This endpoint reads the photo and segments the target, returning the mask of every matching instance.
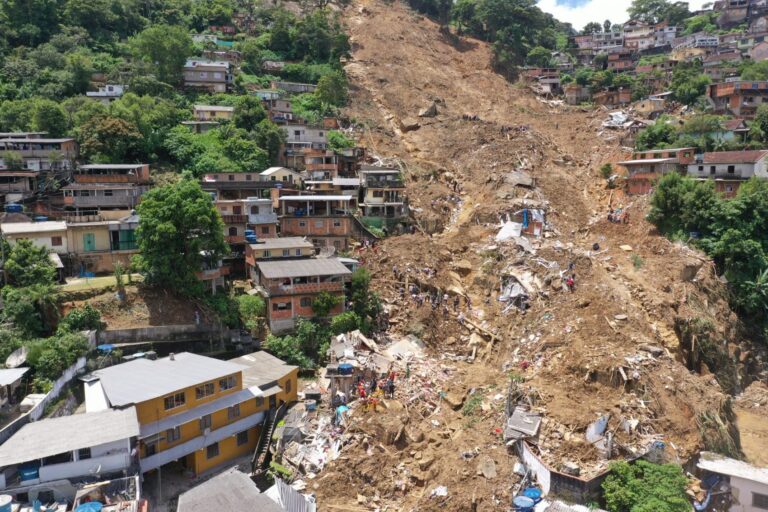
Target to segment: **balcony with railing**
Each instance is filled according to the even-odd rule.
[[[222,219],[225,224],[245,224],[248,220],[248,216],[241,214],[222,214]]]
[[[134,208],[138,203],[140,197],[131,195],[120,195],[106,196],[102,195],[94,196],[69,196],[65,195],[63,199],[63,203],[68,206],[81,207],[117,207]]]
[[[284,282],[282,283],[273,281],[262,287],[271,295],[281,295],[288,294],[292,295],[305,294],[314,294],[324,292],[342,292],[345,284],[341,281],[322,280],[325,278],[309,278],[303,278],[299,283],[295,277],[292,283]]]
[[[203,270],[195,274],[198,279],[203,281],[217,279],[226,276],[230,274],[230,266],[222,266],[217,268]]]

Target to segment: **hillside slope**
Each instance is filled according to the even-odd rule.
[[[376,270],[374,283],[389,304],[393,332],[420,334],[435,355],[479,353],[473,364],[458,363],[448,391],[461,395],[473,388],[506,390],[510,370],[525,379],[525,392],[546,415],[541,456],[556,469],[567,460],[577,460],[587,477],[606,467],[595,449],[575,437],[602,414],[609,413],[618,446],[627,453],[654,438],[668,443],[667,459],[684,461],[704,446],[736,454],[740,451],[730,400],[701,359],[707,359],[725,389],[739,389],[738,368],[725,357],[704,357],[695,339],[729,340],[738,360],[739,323],[727,305],[725,291],[710,262],[701,254],[660,237],[644,219],[647,199],[625,198],[607,189],[598,172],[600,165],[627,155],[599,128],[605,113],[548,104],[537,99],[524,86],[509,83],[489,69],[490,51],[486,44],[441,33],[438,26],[398,3],[358,0],[346,12],[354,55],[346,67],[352,85],[352,103],[346,114],[365,127],[363,142],[379,158],[401,164],[408,181],[408,195],[420,231],[386,239],[376,253],[366,254],[366,263]],[[457,413],[444,419],[453,435],[438,437],[427,420],[406,411],[392,417],[370,417],[369,436],[400,421],[411,431],[408,443],[374,452],[367,442],[351,448],[342,461],[332,465],[319,491],[321,503],[342,504],[352,499],[342,491],[352,485],[398,509],[467,510],[473,498],[482,501],[481,510],[507,509],[511,466],[495,431],[504,422],[501,414],[490,413],[470,425]],[[547,208],[551,230],[528,251],[512,242],[495,242],[503,216],[537,204]],[[453,313],[438,314],[427,304],[404,303],[391,273],[394,264],[424,291],[438,289],[470,298],[471,307],[461,306],[474,328],[461,324]],[[512,274],[539,290],[524,313],[498,301],[499,290]],[[495,485],[474,474],[475,462],[465,462],[458,455],[465,446],[478,446],[495,457],[501,479]],[[423,492],[404,492],[393,468],[413,468]],[[630,213],[630,224],[614,224],[607,221],[608,207],[621,205]],[[563,290],[560,274],[572,265],[577,278],[574,294]],[[452,500],[429,500],[429,490],[436,485],[448,485]],[[534,189],[517,186],[512,171],[524,171],[535,179]],[[436,102],[438,115],[418,118],[419,111]],[[637,419],[638,427],[628,434],[620,426]],[[438,463],[423,464],[424,457],[436,459]]]

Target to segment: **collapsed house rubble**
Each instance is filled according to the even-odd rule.
[[[535,482],[541,489],[544,495],[553,494],[577,503],[585,503],[599,496],[601,485],[608,473],[610,461],[621,460],[631,461],[643,457],[654,462],[670,462],[663,436],[653,433],[652,429],[644,425],[640,428],[641,421],[632,415],[625,417],[613,418],[611,414],[604,414],[588,425],[582,433],[546,418],[546,408],[536,406],[535,390],[523,388],[513,380],[510,385],[507,403],[507,420],[504,431],[504,439],[508,447],[516,453],[521,462],[520,467],[516,471],[523,477],[520,486]]]

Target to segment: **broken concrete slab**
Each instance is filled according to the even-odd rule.
[[[444,395],[445,402],[454,410],[457,410],[462,407],[465,399],[465,393],[449,392]]]
[[[477,474],[484,476],[487,479],[491,479],[496,478],[497,474],[495,462],[489,457],[485,455],[480,461],[477,467]]]

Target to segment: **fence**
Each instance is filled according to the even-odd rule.
[[[46,406],[55,400],[70,381],[76,377],[79,371],[86,367],[87,357],[81,357],[63,373],[61,377],[55,381],[52,388],[43,398],[40,402],[27,412],[0,430],[0,444],[5,442],[25,425],[31,421],[35,421],[41,418],[45,410]]]

